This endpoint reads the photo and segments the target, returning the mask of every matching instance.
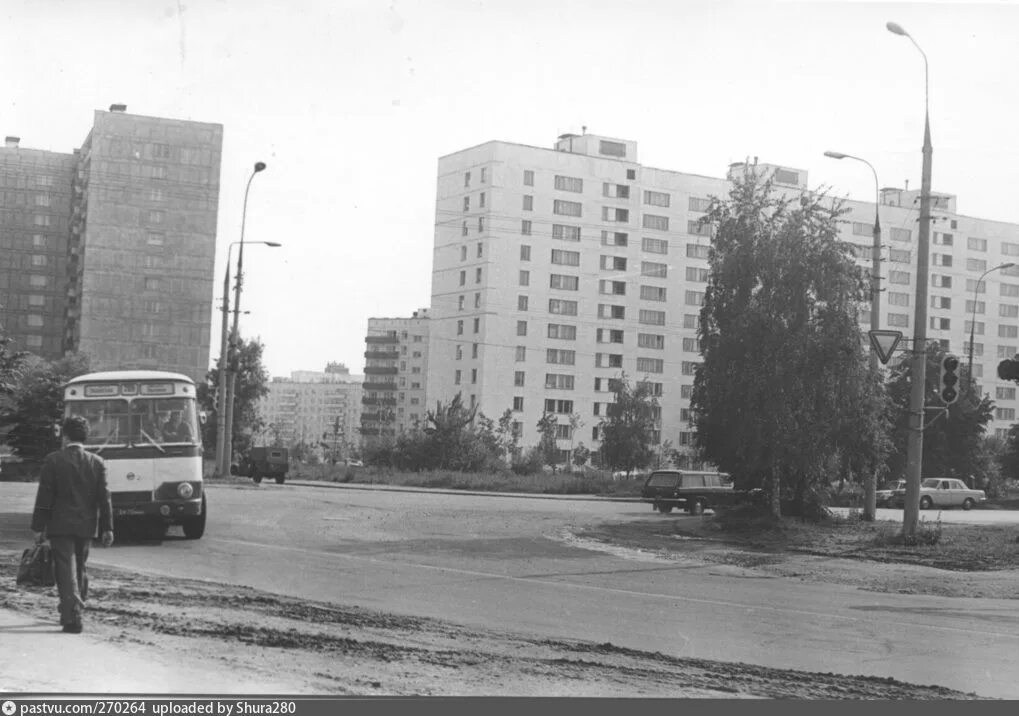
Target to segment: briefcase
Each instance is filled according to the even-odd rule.
[[[18,570],[16,583],[22,585],[46,587],[55,584],[55,573],[51,547],[47,544],[43,543],[24,550]]]

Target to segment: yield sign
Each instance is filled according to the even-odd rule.
[[[868,332],[871,344],[875,350],[881,363],[886,365],[902,336],[902,331],[884,330],[871,330]]]

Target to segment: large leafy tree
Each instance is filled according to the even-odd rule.
[[[604,464],[614,470],[625,470],[628,474],[638,468],[646,467],[655,456],[655,433],[657,425],[658,403],[650,382],[639,382],[632,387],[624,374],[613,382],[614,402],[608,405],[607,418],[600,423],[602,439],[602,455]]]
[[[931,410],[926,411],[923,445],[922,477],[943,476],[958,478],[979,487],[984,477],[993,478],[993,461],[986,459],[984,442],[986,427],[993,417],[994,402],[984,394],[979,383],[971,381],[963,367],[958,400],[948,407],[947,414]],[[911,361],[903,360],[895,366],[889,378],[888,393],[892,402],[892,419],[894,423],[893,448],[888,458],[889,475],[893,477],[904,477],[907,463],[908,412],[911,375]],[[936,342],[927,346],[926,361],[925,405],[929,407],[945,406],[939,395],[940,364],[945,352]]]
[[[837,232],[843,207],[824,193],[781,194],[752,170],[735,180],[727,199],[714,198],[704,222],[715,227],[709,256],[710,274],[698,330],[704,360],[695,377],[692,396],[697,446],[704,457],[732,475],[738,486],[765,488],[773,516],[781,516],[784,499],[799,513],[822,505],[823,487],[837,474],[860,475],[882,463],[887,444],[886,400],[879,373],[867,360],[858,323],[858,306],[865,296],[863,276]]]
[[[0,426],[8,428],[7,441],[16,454],[25,459],[37,460],[60,447],[60,439],[54,429],[60,423],[63,411],[63,386],[71,378],[89,372],[88,357],[80,354],[72,354],[51,362],[38,358],[26,359],[22,374],[11,395],[12,404],[0,411]]]
[[[257,339],[246,341],[242,338],[239,343],[233,419],[233,448],[235,452],[246,453],[253,444],[254,436],[258,435],[266,425],[258,411],[258,401],[269,393],[269,373],[262,364],[263,344]],[[206,412],[207,419],[202,432],[205,451],[214,451],[218,434],[218,386],[220,362],[217,361],[216,367],[207,372],[204,384],[198,386],[197,395],[200,407]]]

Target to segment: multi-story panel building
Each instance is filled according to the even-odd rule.
[[[326,454],[334,452],[338,460],[348,458],[358,443],[358,430],[360,423],[363,376],[351,375],[345,365],[330,362],[324,371],[293,371],[289,379],[276,376],[270,383],[268,394],[259,402],[258,410],[265,423],[263,431],[255,440],[261,444],[281,443],[287,447],[303,443],[314,447],[327,446]]]
[[[89,355],[94,369],[129,368],[160,368],[202,379],[208,367],[222,132],[221,125],[126,114],[125,105],[113,105],[109,112],[95,111],[93,126],[82,147],[70,154],[23,149],[12,136],[0,152],[0,182],[5,187],[2,205],[4,216],[0,243],[15,250],[0,267],[0,319],[19,346],[51,359],[73,350]]]
[[[430,311],[424,308],[416,311],[408,318],[369,318],[365,357],[366,361],[363,406],[360,431],[363,440],[370,443],[381,438],[392,437],[412,429],[424,419],[429,360],[430,330]]]
[[[582,442],[595,448],[616,378],[650,383],[661,405],[659,438],[681,448],[691,445],[690,394],[700,355],[696,329],[707,283],[711,228],[700,223],[712,196],[726,196],[733,176],[747,169],[744,163],[732,164],[724,179],[640,166],[635,142],[588,135],[561,135],[553,150],[493,141],[439,159],[433,272],[428,406],[459,393],[491,418],[511,408],[524,445],[538,443],[536,424],[544,412],[558,415],[561,450]],[[1001,402],[994,429],[1005,429],[1014,419],[1014,394],[994,376],[997,357],[1016,353],[1019,267],[1009,266],[976,281],[981,271],[1019,256],[1019,226],[957,216],[954,197],[939,195],[931,253],[931,308],[929,336],[963,356],[968,344],[969,311],[977,311],[974,373]],[[918,203],[913,192],[885,189],[881,209],[884,238],[882,273],[882,328],[900,329],[910,336],[915,286]],[[850,200],[842,237],[855,248],[860,266],[870,268],[874,205]],[[769,174],[779,189],[795,193],[808,188],[806,171],[760,164],[754,170]],[[996,345],[986,350],[979,339],[996,333]],[[860,314],[861,329],[871,327],[866,304]],[[580,423],[580,434],[571,435],[570,416]]]

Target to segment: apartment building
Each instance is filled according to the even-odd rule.
[[[258,410],[265,423],[262,433],[256,437],[257,444],[272,444],[278,442],[288,446],[303,443],[318,446],[324,443],[336,451],[338,458],[348,458],[358,443],[358,429],[360,425],[363,376],[351,375],[349,369],[341,363],[329,363],[323,371],[293,371],[289,378],[274,377],[268,386],[270,392],[259,401]]]
[[[109,111],[95,111],[91,130],[80,148],[68,154],[22,148],[18,137],[7,137],[0,158],[0,323],[18,346],[51,360],[73,350],[89,355],[94,369],[145,368],[172,370],[202,381],[208,368],[214,283],[213,277],[222,137],[222,125],[127,114],[125,105],[112,105]]]
[[[429,373],[430,321],[430,309],[423,308],[413,312],[412,317],[390,318],[369,318],[366,338],[364,395],[360,431],[363,440],[370,443],[381,439],[394,437],[415,427],[425,416],[426,379]]]
[[[427,398],[429,407],[458,393],[493,419],[510,408],[524,445],[538,443],[537,422],[545,412],[558,415],[561,450],[581,442],[593,449],[599,445],[598,425],[612,399],[615,379],[649,382],[660,403],[659,438],[682,450],[691,446],[690,395],[700,355],[696,328],[708,278],[709,228],[700,223],[711,196],[726,196],[731,177],[746,170],[744,162],[731,165],[725,177],[707,177],[640,165],[635,141],[585,134],[562,134],[551,149],[493,141],[439,158],[438,169]],[[1019,305],[1019,270],[1013,265],[981,277],[982,272],[1019,255],[1019,226],[957,215],[954,197],[938,194],[931,256],[929,336],[962,355],[968,348],[969,315],[975,311],[974,372],[998,401],[994,430],[1005,430],[1015,419],[1015,387],[996,380],[995,361],[1018,351],[1016,334]],[[918,193],[886,188],[880,210],[884,228],[882,326],[910,334],[915,288]],[[861,266],[870,267],[874,204],[851,201],[843,236],[853,246]],[[795,192],[809,188],[806,171],[754,162],[757,171],[770,175],[780,189]],[[860,315],[861,329],[870,328],[869,311]],[[579,418],[578,435],[571,434],[570,417]]]

